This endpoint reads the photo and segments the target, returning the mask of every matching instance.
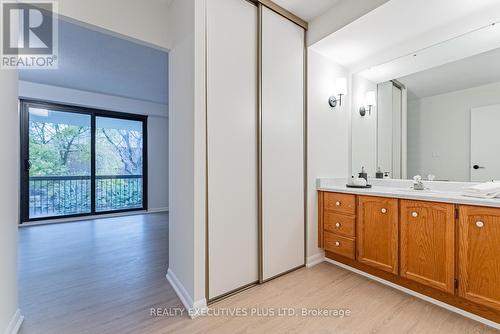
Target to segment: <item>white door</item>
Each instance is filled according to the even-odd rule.
[[[392,146],[392,178],[397,179],[401,179],[402,174],[401,171],[401,161],[402,139],[402,90],[394,85],[393,84],[392,91],[393,102],[392,111],[392,134],[393,141]]]
[[[377,123],[377,143],[378,149],[377,160],[378,162],[376,167],[380,167],[382,172],[389,172],[392,178],[393,176],[393,155],[392,157],[393,149],[393,84],[390,80],[386,82],[377,85]]]
[[[377,143],[378,147],[377,162],[377,167],[380,167],[382,172],[389,172],[392,178],[397,179],[406,178],[406,115],[405,96],[404,89],[397,87],[391,80],[377,85],[378,96],[377,117]]]
[[[489,106],[476,108],[471,109],[471,159],[470,163],[471,177],[471,181],[480,182],[494,180],[500,180],[500,137],[498,133],[500,129],[500,105]]]
[[[262,279],[266,280],[303,265],[305,261],[304,238],[305,231],[304,216],[304,41],[305,33],[304,29],[263,6],[262,17],[262,124],[262,162],[262,257],[263,262]]]
[[[208,147],[208,243],[209,299],[213,299],[227,293],[258,281],[258,215],[257,121],[257,87],[258,9],[254,4],[243,0],[208,0],[207,5],[207,115]]]

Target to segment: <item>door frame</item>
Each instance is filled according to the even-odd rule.
[[[119,213],[148,210],[148,143],[147,122],[148,116],[80,106],[42,100],[30,99],[19,99],[20,121],[20,162],[19,166],[20,170],[20,223],[48,220],[103,215],[113,213]],[[89,213],[84,213],[65,215],[34,218],[29,218],[29,171],[27,166],[29,158],[29,107],[39,107],[57,111],[89,115],[91,118],[91,173],[90,177],[91,183],[91,209]],[[95,143],[96,117],[101,117],[114,118],[142,122],[143,144],[142,189],[143,199],[141,208],[126,209],[96,212],[95,207],[95,182],[96,178],[95,149]]]
[[[473,166],[478,163],[481,163],[478,161],[474,161],[473,158],[474,147],[473,142],[474,139],[473,134],[474,134],[473,129],[473,122],[474,114],[485,112],[489,112],[489,109],[500,108],[499,102],[494,104],[484,105],[481,106],[471,107],[469,111],[469,131],[468,154],[468,159],[469,167],[468,165],[469,182],[482,182],[490,181],[496,177],[490,178],[486,178],[482,181],[481,180],[475,181],[473,180],[474,174],[474,170]]]

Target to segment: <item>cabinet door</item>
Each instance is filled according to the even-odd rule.
[[[455,222],[454,205],[450,204],[405,200],[401,200],[400,205],[400,236],[401,240],[400,257],[400,273],[402,277],[454,294],[454,276],[455,246],[454,242],[455,236],[454,228]]]
[[[396,274],[398,273],[398,199],[382,198],[369,196],[359,196],[358,201],[358,229],[357,238],[358,260],[366,264],[382,270]]]
[[[208,206],[208,298],[213,299],[258,281],[258,235],[257,124],[257,47],[257,8],[249,2],[229,0],[209,0],[207,5],[207,120]]]
[[[466,206],[460,206],[459,234],[459,292],[460,296],[471,301],[491,307],[500,310],[500,209]]]

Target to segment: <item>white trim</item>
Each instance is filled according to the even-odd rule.
[[[114,218],[128,216],[140,215],[156,213],[161,212],[168,211],[168,207],[164,211],[162,207],[161,209],[143,210],[114,213],[98,215],[94,215],[75,217],[69,218],[51,219],[32,222],[25,222],[17,227],[23,228],[33,226],[64,223],[73,222],[104,219]]]
[[[309,268],[314,266],[325,261],[325,254],[322,252],[321,252],[314,255],[310,256],[307,257],[306,262],[306,267]]]
[[[5,334],[17,334],[24,320],[24,316],[21,313],[20,309],[17,309],[5,331]]]
[[[197,301],[193,301],[193,299],[179,280],[170,268],[169,268],[167,272],[166,277],[168,281],[174,290],[181,301],[184,307],[188,312],[189,316],[193,319],[202,314],[204,314],[204,312],[207,308],[207,303],[205,298]]]
[[[170,268],[169,267],[167,272],[166,277],[168,281],[171,285],[174,290],[181,301],[185,308],[189,310],[194,304],[192,297],[190,295],[182,284]]]
[[[87,90],[71,88],[34,82],[30,81],[19,80],[19,90],[18,94],[20,99],[32,99],[64,104],[88,108],[104,109],[106,111],[115,111],[125,113],[139,114],[156,117],[168,118],[168,104],[138,99],[119,95]]]
[[[332,264],[368,278],[413,296],[443,308],[460,315],[479,322],[496,329],[500,329],[500,324],[484,318],[474,314],[427,296],[406,288],[386,280],[380,278],[344,264],[330,259],[325,257],[325,261]]]
[[[169,212],[169,208],[167,207],[161,207],[159,208],[150,208],[146,211],[149,213]]]
[[[208,310],[207,302],[205,298],[202,299],[195,302],[194,302],[193,306],[189,315],[190,315],[191,319],[193,319],[197,317],[206,313],[206,310]]]

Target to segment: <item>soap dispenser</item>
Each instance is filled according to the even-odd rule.
[[[366,172],[364,167],[362,167],[362,169],[358,176],[360,177],[358,178],[364,178],[367,182],[368,180],[368,176]]]
[[[376,177],[378,179],[383,179],[384,177],[384,173],[382,172],[380,167],[377,168]]]

